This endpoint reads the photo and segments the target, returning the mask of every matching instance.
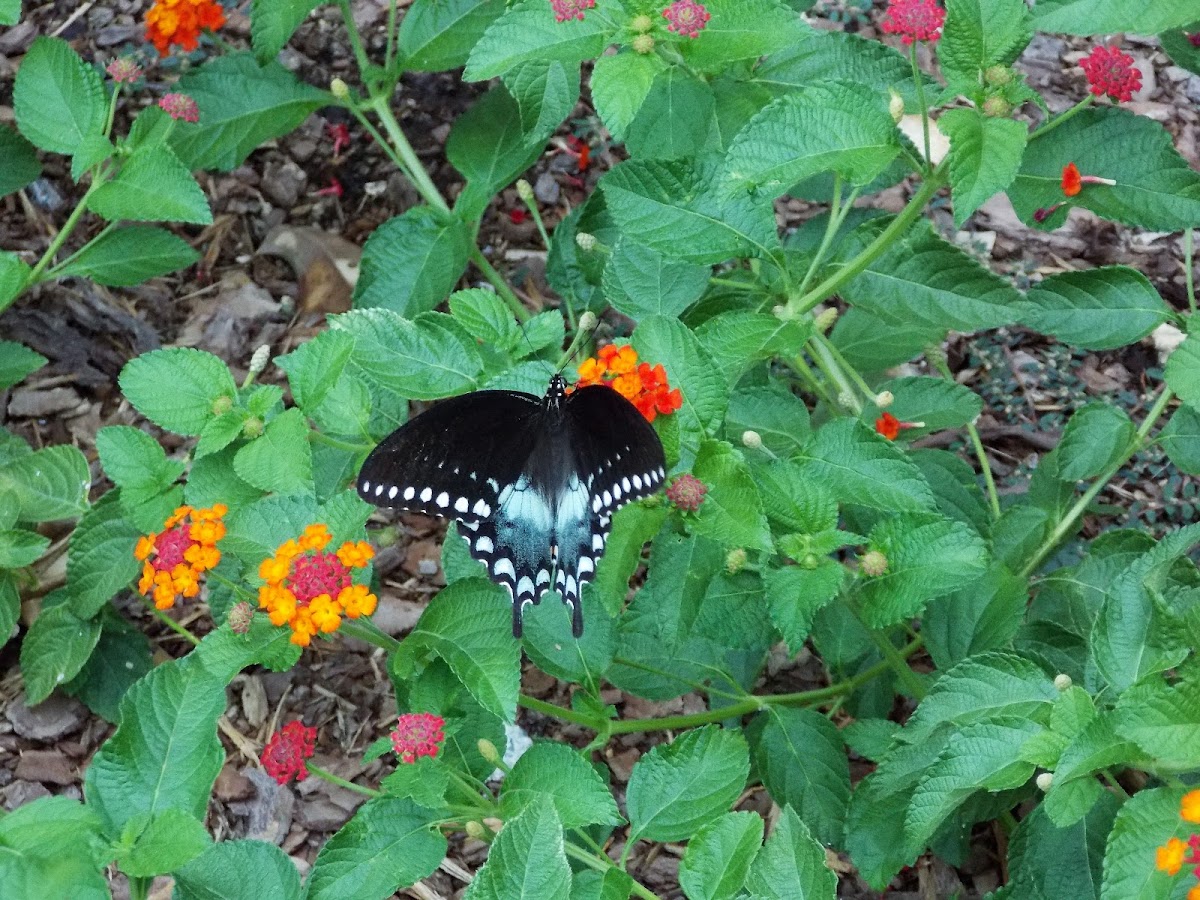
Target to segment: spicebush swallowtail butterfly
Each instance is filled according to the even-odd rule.
[[[484,564],[491,580],[507,588],[513,599],[513,635],[520,637],[525,606],[539,603],[544,593],[555,587],[571,610],[573,635],[580,637],[584,628],[579,594],[584,583],[591,581],[605,546],[613,513],[628,502],[655,493],[665,478],[664,451],[656,432],[634,406],[608,385],[592,385],[567,393],[564,378],[555,374],[543,398],[517,391],[483,390],[445,400],[401,426],[370,452],[358,476],[358,495],[372,504],[456,519],[472,557]]]

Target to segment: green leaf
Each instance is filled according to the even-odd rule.
[[[424,647],[442,658],[483,707],[508,722],[514,722],[520,675],[520,644],[512,638],[509,623],[511,613],[505,592],[483,579],[467,579],[450,585],[436,596],[426,609],[399,652],[411,654]]]
[[[657,76],[665,70],[666,64],[658,54],[640,54],[624,46],[617,54],[601,56],[595,60],[590,85],[596,111],[615,140],[623,140],[627,130],[645,101]]]
[[[1069,420],[1058,448],[1059,460],[1059,477],[1066,481],[1076,481],[1094,477],[1123,456],[1135,434],[1135,427],[1127,414],[1119,408],[1100,401],[1083,406]]]
[[[814,440],[796,459],[802,463],[802,473],[825,485],[842,500],[893,513],[931,510],[934,504],[932,493],[916,466],[891,442],[868,430],[858,420],[840,419],[828,423],[818,431]]]
[[[455,291],[449,298],[449,306],[451,313],[475,339],[485,345],[506,353],[515,350],[523,339],[522,329],[515,320],[512,312],[494,291],[481,288]]]
[[[1176,65],[1187,69],[1194,73],[1200,73],[1200,47],[1193,46],[1188,36],[1195,33],[1200,27],[1200,20],[1196,20],[1180,29],[1173,29],[1159,34],[1158,38],[1161,48]]]
[[[66,603],[61,603],[51,608],[44,609],[30,627],[21,644],[20,653],[21,670],[28,704],[35,705],[48,697],[55,687],[73,678],[85,664],[99,640],[101,628],[98,623],[78,618]]]
[[[224,54],[211,59],[180,79],[176,88],[196,100],[200,113],[199,124],[177,123],[171,137],[171,146],[190,169],[215,169],[228,172],[241,164],[251,152],[264,142],[291,132],[312,112],[333,102],[330,94],[307,85],[275,61],[260,67],[251,53]]]
[[[267,896],[277,900],[298,900],[301,894],[300,878],[295,866],[282,850],[270,843],[256,840],[232,840],[213,844],[189,863],[173,872],[176,900],[258,900]]]
[[[1146,3],[1139,0],[1039,0],[1034,10],[1034,24],[1037,30],[1087,36],[1129,31],[1140,34],[1151,35],[1173,28],[1182,27],[1195,19],[1195,8],[1185,3]]]
[[[808,321],[784,320],[767,313],[734,310],[712,317],[696,329],[696,336],[709,352],[731,386],[736,386],[745,372],[760,362],[777,357],[793,357],[803,352],[804,343],[811,337],[812,327]]]
[[[44,796],[11,810],[0,825],[0,879],[5,887],[5,896],[20,900],[40,900],[45,897],[69,897],[73,900],[106,900],[111,897],[103,872],[112,856],[96,815],[80,802],[62,796]]]
[[[728,546],[768,550],[771,546],[771,537],[758,493],[743,459],[730,445],[722,441],[706,441],[701,445],[692,473],[709,487],[694,524],[698,534],[704,534]]]
[[[721,73],[728,70],[735,61],[755,60],[805,40],[811,31],[796,10],[777,0],[709,0],[704,5],[711,18],[696,38],[681,41],[676,45],[689,65],[703,72]]]
[[[132,286],[151,278],[179,270],[191,265],[199,259],[199,254],[185,241],[167,231],[150,226],[128,226],[104,233],[89,243],[66,265],[57,270],[60,275],[81,275],[107,286]]]
[[[1042,725],[1014,718],[1006,718],[993,722],[983,722],[964,726],[952,732],[947,745],[938,759],[918,785],[911,799],[904,827],[906,847],[910,853],[919,853],[928,843],[939,826],[972,795],[980,790],[999,791],[1019,787],[1033,775],[1036,766],[1019,758],[1018,753],[1022,744],[1042,730]]]
[[[924,423],[922,427],[901,431],[901,438],[912,438],[944,429],[961,427],[975,421],[982,411],[982,399],[973,391],[952,381],[926,376],[907,376],[889,380],[878,386],[878,392],[889,391],[895,396],[893,402],[886,410],[902,421]],[[873,406],[864,411],[863,418],[870,422],[880,411]]]
[[[918,355],[933,342],[941,341],[945,329],[943,325],[909,320],[897,322],[881,314],[870,313],[859,307],[851,307],[839,317],[830,339],[851,364],[864,373],[881,372]]]
[[[364,248],[360,275],[355,287],[353,302],[356,307],[382,307],[407,317],[432,309],[445,299],[465,270],[471,237],[460,221],[455,219],[443,220],[428,206],[419,206],[387,221],[373,231]]]
[[[1174,231],[1200,224],[1200,173],[1195,172],[1173,146],[1171,135],[1161,124],[1113,105],[1086,109],[1028,145],[1020,172],[1008,192],[1015,211],[1027,225],[1044,229],[1058,228],[1065,220],[1065,209],[1038,223],[1034,220],[1035,211],[1064,201],[1061,185],[1063,165],[1074,161],[1082,174],[1113,179],[1116,185],[1088,184],[1069,203],[1089,209],[1101,217],[1135,227],[1158,231]]]
[[[67,566],[70,606],[76,614],[84,618],[94,617],[113,595],[130,583],[141,567],[133,552],[141,531],[125,518],[118,492],[109,492],[84,514],[70,538]]]
[[[799,815],[789,807],[784,807],[782,813],[764,847],[752,863],[745,887],[753,892],[753,897],[768,900],[832,900],[836,897],[837,876],[826,864],[826,851],[813,837]]]
[[[119,384],[128,401],[144,416],[164,429],[185,435],[198,435],[214,414],[213,405],[221,397],[234,399],[237,390],[231,374],[223,361],[213,354],[190,348],[169,348],[148,352],[129,361],[120,373]]]
[[[183,472],[185,467],[182,462],[168,459],[161,445],[151,436],[136,428],[120,425],[103,427],[96,433],[96,447],[106,475],[119,487],[158,490],[164,489],[173,483]]]
[[[927,223],[920,223],[871,263],[863,273],[855,277],[842,288],[843,297],[849,303],[884,319],[911,327],[914,321],[929,324],[939,336],[950,330],[969,332],[1014,323],[1018,317],[1020,296],[1011,283],[982,266],[969,254],[938,236]],[[861,235],[863,240],[876,234],[889,220],[876,218],[859,227],[852,235]]]
[[[977,82],[981,72],[994,65],[1007,65],[1016,60],[1032,38],[1033,30],[1028,7],[1020,0],[947,0],[947,16],[944,30],[938,45],[938,57],[950,81]]]
[[[202,822],[179,810],[167,808],[146,819],[140,817],[127,823],[122,834],[122,844],[130,845],[127,851],[118,854],[118,861],[122,871],[133,877],[149,877],[173,871],[199,856],[211,842]]]
[[[845,570],[841,565],[829,559],[823,559],[812,569],[799,566],[786,566],[770,570],[765,579],[766,597],[769,604],[771,621],[782,635],[791,653],[799,653],[810,635],[815,614],[836,597],[844,580]]]
[[[13,87],[13,105],[18,127],[22,135],[43,150],[69,155],[73,154],[86,137],[103,132],[107,110],[102,82],[97,70],[86,64],[64,39],[42,36],[37,38],[24,56]]]
[[[518,65],[533,60],[575,63],[601,55],[608,40],[607,24],[614,19],[625,19],[625,13],[614,0],[601,0],[594,13],[585,16],[583,20],[572,19],[557,23],[552,10],[539,0],[521,0],[514,4],[489,26],[470,53],[463,76],[468,81],[482,81],[502,75]]]
[[[792,808],[809,824],[816,838],[827,845],[841,842],[845,817],[850,798],[850,772],[840,732],[827,718],[816,711],[781,707],[760,714],[766,722],[753,746],[755,767],[769,793],[778,805]]]
[[[0,25],[4,25],[8,26],[15,25],[19,21],[21,9],[21,4],[20,0],[0,0]]]
[[[152,668],[150,645],[144,634],[132,626],[110,606],[103,609],[99,618],[102,629],[99,641],[88,661],[73,680],[63,685],[65,692],[80,699],[94,712],[113,724],[118,722],[120,700],[135,682]]]
[[[455,214],[466,220],[474,220],[479,217],[497,192],[508,185],[538,159],[544,150],[544,142],[558,122],[538,133],[526,134],[522,127],[521,110],[507,89],[501,85],[492,89],[455,121],[446,143],[446,158],[467,180],[467,185],[455,203]]]
[[[740,132],[730,146],[725,168],[733,190],[742,185],[760,197],[777,198],[798,181],[825,172],[833,172],[855,185],[867,184],[880,174],[901,150],[895,126],[880,96],[863,87],[846,83],[816,84],[800,92],[789,94],[771,103]]]
[[[746,431],[753,431],[758,434],[765,448],[782,457],[790,457],[805,444],[811,435],[811,426],[807,406],[782,384],[775,382],[767,386],[739,388],[731,394],[725,418],[726,437],[732,442],[740,444]]]
[[[595,580],[585,589],[586,595],[596,596],[611,615],[616,615],[624,606],[629,587],[629,580],[641,560],[644,544],[657,534],[667,516],[667,510],[662,507],[649,509],[641,504],[630,504],[623,507],[614,515],[605,553],[598,562]]]
[[[779,244],[771,205],[753,199],[744,191],[728,196],[719,193],[715,184],[716,172],[696,169],[684,163],[633,160],[616,166],[602,178],[600,183],[607,206],[626,240],[637,241],[666,255],[701,264],[725,263],[730,257],[744,258],[766,254]]]
[[[311,449],[309,443],[309,430],[303,411],[292,407],[268,422],[262,435],[239,448],[233,458],[234,471],[248,483],[260,489],[279,494],[308,494],[314,490]]]
[[[251,39],[256,58],[261,65],[265,65],[274,59],[287,43],[296,29],[319,4],[318,0],[253,0],[251,11]]]
[[[1104,854],[1103,875],[1099,896],[1100,900],[1157,900],[1171,896],[1173,878],[1155,869],[1153,862],[1156,849],[1173,836],[1185,841],[1192,829],[1178,817],[1183,789],[1156,787],[1140,790],[1120,806],[1108,837]]]
[[[0,391],[19,383],[35,371],[46,365],[48,361],[44,356],[21,344],[12,341],[0,340]]]
[[[25,288],[32,270],[30,266],[22,261],[15,253],[0,250],[0,311],[7,307]]]
[[[754,812],[727,812],[707,823],[690,839],[679,869],[680,886],[690,900],[731,900],[737,896],[745,880],[751,864],[761,847],[764,827],[762,818]]]
[[[42,168],[34,146],[20,134],[8,127],[0,127],[0,158],[5,159],[5,165],[0,171],[0,197],[10,194],[28,185],[40,175]]]
[[[585,868],[572,874],[571,900],[626,900],[633,892],[633,881],[631,877],[618,868],[608,868],[601,872]]]
[[[100,185],[92,194],[89,205],[93,211],[111,221],[126,219],[137,221],[162,220],[206,225],[212,223],[212,215],[206,198],[198,183],[179,159],[169,148],[162,146],[143,146],[128,157],[115,178]]]
[[[583,615],[586,628],[582,636],[576,639],[571,632],[571,615],[568,608],[558,602],[550,602],[525,610],[523,647],[531,662],[543,671],[561,680],[595,685],[612,663],[616,644],[615,623],[603,603],[602,595],[591,589],[584,588]],[[622,602],[627,591],[628,577],[626,573],[626,588],[620,594]]]
[[[31,565],[45,552],[50,542],[48,538],[34,532],[19,530],[0,530],[0,569],[13,569]]]
[[[1171,311],[1145,276],[1136,270],[1122,266],[1106,266],[1096,269],[1066,272],[1047,277],[1028,292],[1020,314],[1021,322],[1040,332],[1051,334],[1063,342],[1094,350],[1114,349],[1140,340],[1169,318]]]
[[[672,66],[656,75],[638,110],[626,128],[625,141],[631,157],[643,159],[672,159],[689,158],[697,154],[705,145],[713,124],[715,100],[711,87],[697,76],[679,66]]]
[[[739,734],[708,725],[686,733],[668,745],[658,745],[642,756],[634,767],[627,788],[627,813],[631,823],[630,842],[640,839],[671,841],[689,838],[703,824],[728,810],[743,788],[749,773],[749,754],[744,738]]]
[[[490,847],[487,860],[463,895],[463,900],[567,900],[571,895],[572,875],[563,840],[563,827],[551,802],[544,798],[537,798],[513,819],[508,820]]]
[[[0,649],[15,635],[14,629],[20,615],[20,598],[17,588],[15,573],[0,571]]]
[[[1161,676],[1153,676],[1148,680],[1132,686],[1121,695],[1117,703],[1115,726],[1118,736],[1131,741],[1155,761],[1155,770],[1184,771],[1200,767],[1200,684],[1192,677],[1170,686]]]
[[[571,112],[580,97],[580,67],[554,61],[531,61],[509,71],[502,81],[520,110],[520,124],[527,138],[551,134]]]
[[[1057,826],[1048,815],[1049,799],[1022,819],[1012,836],[1009,848],[1009,874],[1012,900],[1027,898],[1039,900],[1096,900],[1105,842],[1120,802],[1110,793],[1102,791],[1100,801],[1081,819],[1068,826]],[[1064,867],[1063,860],[1072,860],[1072,866]]]
[[[431,72],[457,68],[465,64],[472,49],[488,28],[506,9],[505,0],[415,0],[406,10],[402,19],[398,36],[398,46],[405,70]]]
[[[1195,407],[1181,406],[1175,410],[1167,424],[1158,434],[1157,439],[1169,458],[1180,470],[1189,475],[1200,475],[1200,412]]]
[[[966,221],[984,202],[997,193],[1006,190],[1015,178],[1020,167],[1028,136],[1027,126],[1022,122],[983,115],[978,109],[948,109],[937,121],[938,128],[949,138],[951,144],[950,173],[955,225],[961,229]]]
[[[326,842],[318,854],[307,882],[307,897],[311,900],[342,900],[349,897],[389,897],[400,888],[409,886],[432,873],[445,856],[447,847],[446,840],[436,828],[437,814],[404,799],[381,797],[368,800],[342,829]]]
[[[931,600],[924,613],[922,631],[930,654],[940,669],[949,668],[971,655],[1007,646],[1022,624],[1028,602],[1029,590],[1028,581],[1012,574],[1000,563],[994,563],[984,577],[951,593]]]
[[[1048,714],[1050,705],[1059,697],[1051,679],[1035,664],[1010,653],[990,652],[967,659],[943,673],[920,704],[900,734],[902,740],[910,744],[916,744],[928,740],[939,725],[949,722],[962,726],[984,720],[1002,717],[1034,719],[1035,715]]]
[[[78,448],[68,445],[57,445],[21,455],[4,465],[0,465],[0,492],[11,491],[21,507],[17,522],[43,522],[77,517],[87,509],[87,493],[92,482],[87,461]]]
[[[538,741],[523,753],[504,780],[501,802],[502,818],[509,820],[541,796],[550,800],[564,828],[571,829],[595,824],[613,826],[621,824],[623,820],[609,789],[594,767],[572,747],[555,742]]]
[[[1168,357],[1164,373],[1168,385],[1183,401],[1200,410],[1200,336],[1194,333],[1188,336]]]
[[[71,165],[71,174],[74,181],[78,182],[92,169],[114,156],[115,148],[112,142],[102,134],[91,134],[84,139],[76,150]]]

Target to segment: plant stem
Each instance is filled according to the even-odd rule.
[[[367,104],[378,116],[393,145],[399,160],[403,162],[406,173],[418,191],[428,204],[444,214],[449,215],[451,210],[433,182],[403,133],[388,104],[388,98],[380,96],[371,96]]]
[[[1124,453],[1101,473],[1067,512],[1018,573],[1018,577],[1025,578],[1030,576],[1058,544],[1078,523],[1095,497],[1126,462],[1146,445],[1146,439],[1150,431],[1165,411],[1174,395],[1170,388],[1164,385],[1160,394]]]
[[[518,703],[526,709],[598,731],[603,729],[598,718],[567,708],[558,706],[524,694],[519,694]]]
[[[337,0],[348,34],[348,38],[364,83],[367,81],[366,76],[371,64],[361,40],[359,33],[354,21],[351,6],[349,0]]]
[[[356,793],[370,797],[380,797],[385,795],[381,792],[352,782],[310,763],[305,766],[310,773],[332,784],[339,786]]]
[[[848,409],[853,415],[858,416],[862,410],[862,403],[843,371],[829,351],[829,345],[824,342],[824,335],[815,334],[806,343],[815,364],[837,388],[837,394],[835,400],[837,406]]]
[[[991,470],[981,438],[975,424],[972,422],[967,424],[967,430],[984,479],[985,484],[993,519],[998,519],[1001,515],[1001,509],[993,474]],[[927,361],[950,383],[955,381],[944,358],[940,352],[926,354]]]
[[[606,856],[602,859],[573,843],[568,841],[563,843],[567,854],[586,866],[600,872],[605,872],[612,868],[620,868]],[[631,889],[633,893],[645,900],[661,900],[658,896],[631,877]]]
[[[1088,94],[1084,99],[1057,117],[1048,121],[1030,133],[1028,139],[1030,143],[1068,121],[1081,111],[1091,105],[1095,99],[1094,95]]]
[[[1104,768],[1100,770],[1100,775],[1113,790],[1123,802],[1129,800],[1129,795],[1120,784],[1112,773],[1109,768]]]
[[[310,440],[319,443],[338,449],[357,454],[369,452],[372,448],[372,445],[352,443],[335,438],[316,430],[310,430]]]
[[[385,52],[384,69],[390,73],[394,56],[397,35],[396,28],[396,23],[398,4],[398,0],[390,0],[389,6],[387,26],[387,39]]]
[[[146,598],[142,598],[154,616],[169,628],[187,640],[194,646],[199,646],[200,640],[183,626],[166,615],[164,611],[160,610],[151,602]]]
[[[42,256],[28,275],[25,287],[31,286],[42,280],[41,275],[68,239],[87,209],[90,196],[105,180],[98,175],[93,177],[92,183]]]
[[[838,229],[843,218],[840,214],[841,208],[841,194],[843,185],[842,178],[836,172],[834,176],[833,194],[830,205],[826,227],[820,243],[802,280],[797,289],[796,293],[802,296],[807,289],[819,268]]]
[[[880,234],[852,260],[794,302],[789,301],[789,311],[796,315],[809,311],[835,293],[846,283],[859,275],[901,235],[905,232],[920,215],[924,207],[945,182],[945,161],[942,162],[922,184],[906,206]]]
[[[869,402],[875,402],[877,394],[860,374],[856,368],[849,363],[834,344],[828,338],[824,333],[817,332],[811,339],[823,348],[841,372],[847,374],[851,380],[860,390],[865,400]]]
[[[347,619],[342,622],[340,629],[344,634],[358,639],[391,653],[401,647],[401,642],[381,630],[369,618],[360,618],[358,619]]]
[[[46,278],[51,279],[59,276],[60,271],[65,268],[88,248],[114,230],[118,227],[118,222],[109,222],[103,229],[75,251],[68,255],[62,262],[52,265],[46,272]]]
[[[1190,313],[1194,316],[1197,312],[1197,304],[1193,272],[1194,260],[1194,229],[1190,227],[1184,231],[1184,250],[1185,278],[1186,290]]]
[[[681,677],[669,672],[661,670],[637,661],[614,656],[613,663],[646,672],[659,677],[672,679],[690,687],[693,691],[736,701],[741,701],[748,696],[744,693],[737,694],[719,689]],[[721,672],[722,677],[729,678],[728,674]]]
[[[924,162],[921,170],[928,173],[933,165],[930,156],[930,125],[928,107],[924,92],[923,77],[917,62],[917,51],[918,43],[914,41],[911,46],[910,53],[910,59],[922,124]]]
[[[495,288],[500,296],[506,303],[520,322],[528,321],[530,313],[501,275],[489,262],[477,245],[472,243],[470,250],[470,257],[480,271]]]

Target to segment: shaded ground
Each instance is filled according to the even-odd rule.
[[[185,233],[205,257],[196,269],[123,291],[74,280],[38,289],[2,316],[4,337],[24,341],[53,361],[22,387],[0,396],[9,426],[37,445],[72,442],[95,460],[94,435],[102,425],[137,423],[116,390],[116,376],[126,359],[161,345],[184,344],[217,352],[241,375],[255,347],[268,342],[278,356],[320,329],[322,311],[343,308],[348,296],[331,263],[355,249],[321,234],[333,232],[357,246],[383,221],[414,204],[416,196],[353,125],[350,145],[335,157],[332,126],[343,122],[337,110],[315,116],[275,146],[258,150],[235,172],[201,177],[214,208],[214,225]],[[256,755],[275,724],[299,717],[319,727],[319,765],[371,785],[385,772],[380,762],[358,767],[363,748],[394,724],[395,709],[380,653],[350,640],[314,647],[290,673],[246,672],[233,682],[222,733],[229,759],[216,785],[209,823],[216,839],[247,836],[278,841],[303,870],[362,798],[313,778],[296,788],[279,788],[257,768]],[[1073,408],[1099,396],[1118,402],[1139,417],[1148,373],[1158,377],[1158,357],[1149,342],[1107,355],[1074,352],[1010,328],[975,340],[952,340],[949,359],[959,378],[986,398],[981,430],[1004,490],[1019,489]],[[983,208],[959,237],[1019,281],[1067,269],[1123,262],[1144,271],[1169,302],[1185,306],[1179,236],[1133,233],[1076,209],[1066,227],[1047,235],[1028,232],[1001,197]],[[112,728],[73,700],[56,697],[34,710],[24,707],[16,665],[19,637],[0,650],[0,802],[9,809],[49,793],[80,797],[81,772]],[[75,3],[59,0],[27,10],[30,19],[0,35],[0,121],[11,122],[12,78],[24,52],[37,34],[60,34],[88,59],[105,61],[140,42],[142,2]],[[392,634],[405,633],[439,584],[441,524],[408,515],[401,544],[381,553],[382,603],[375,620]],[[406,76],[397,103],[402,122],[439,184],[452,196],[458,185],[441,152],[450,124],[481,91],[449,75]],[[1130,107],[1168,125],[1183,155],[1196,165],[1200,79],[1172,66],[1151,41],[1127,37],[1123,47],[1138,59],[1145,85]],[[50,158],[43,179],[21,194],[0,200],[0,247],[36,257],[79,194],[60,158]],[[578,204],[613,160],[590,108],[582,102],[561,135],[573,132],[593,142],[593,166],[581,173],[571,155],[551,149],[530,174],[549,226]],[[551,296],[541,277],[544,255],[532,223],[509,220],[519,202],[510,190],[492,204],[480,241],[532,307]],[[1159,525],[1195,519],[1194,486],[1164,483],[1160,458],[1136,460],[1102,498]],[[978,896],[1002,882],[993,833],[982,828],[972,858],[956,871],[927,862],[897,877],[891,897]],[[352,71],[335,11],[324,7],[303,25],[284,56],[284,64],[315,85]],[[1020,62],[1055,112],[1082,97],[1081,45],[1041,35]],[[400,896],[457,898],[484,857],[484,845],[459,838],[441,870]],[[663,897],[679,897],[675,876],[682,847],[670,845],[658,853],[633,853],[633,873]],[[762,691],[795,691],[822,685],[820,665],[806,656],[773,659]],[[619,794],[634,762],[660,735],[632,735],[615,739],[606,752]],[[148,634],[163,658],[185,652],[178,637],[157,625],[134,598],[122,595],[116,606]],[[627,718],[701,710],[697,695],[665,703],[646,702],[612,689],[607,697]],[[528,733],[582,745],[587,738],[574,727],[525,712],[520,723]],[[60,555],[40,569],[40,589],[26,600],[22,627],[36,614],[40,594],[62,583],[66,558]],[[523,691],[569,706],[568,688],[527,667]],[[356,4],[363,24],[378,33],[387,3],[371,0]],[[182,621],[201,634],[210,627],[204,607],[177,610]],[[842,896],[871,898],[842,860]],[[282,229],[300,239],[300,250],[267,256]],[[234,43],[248,40],[248,21],[234,12],[225,36]],[[779,210],[793,224],[812,213],[807,204],[789,200]],[[760,790],[746,795],[740,807],[769,812],[769,799]],[[874,201],[893,210],[904,204],[904,188],[895,188]],[[933,215],[944,234],[954,234],[944,206]],[[149,77],[170,78],[165,67]],[[264,380],[283,381],[275,369]]]

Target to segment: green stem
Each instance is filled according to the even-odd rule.
[[[857,606],[846,598],[845,606],[868,633],[872,641],[880,651],[884,658],[884,664],[893,670],[899,680],[908,690],[912,697],[918,701],[924,698],[926,691],[924,683],[907,664],[908,653],[904,652],[906,648],[898,650],[892,642],[889,634],[866,624]]]
[[[984,479],[993,519],[999,519],[1001,512],[998,494],[994,479],[979,432],[974,423],[967,424],[967,430]],[[943,377],[946,381],[954,383],[954,379],[946,362],[940,353],[926,353],[926,359]]]
[[[390,73],[394,56],[396,40],[396,23],[398,4],[398,0],[390,0],[387,25],[387,37],[384,66],[385,70]]]
[[[1084,99],[1057,117],[1048,121],[1030,133],[1028,140],[1030,143],[1068,121],[1081,111],[1091,105],[1095,99],[1094,95],[1088,94]]]
[[[859,275],[901,235],[906,231],[919,216],[927,203],[945,183],[945,160],[922,184],[906,206],[879,235],[852,260],[815,287],[789,304],[789,311],[796,315],[809,311],[835,293],[846,283]]]
[[[484,799],[477,787],[465,779],[454,768],[446,767],[452,779],[464,793],[474,809],[489,815],[493,813],[495,804]]]
[[[105,180],[98,175],[93,177],[92,183],[42,256],[30,272],[26,280],[26,287],[31,286],[42,280],[41,276],[70,236],[87,210],[90,197],[94,192]]]
[[[112,231],[119,227],[117,222],[110,222],[98,233],[83,245],[65,258],[62,262],[52,265],[46,272],[46,278],[51,279],[57,277],[59,273],[87,249]]]
[[[862,412],[862,404],[846,375],[829,352],[828,345],[816,339],[819,337],[823,339],[823,335],[814,334],[806,344],[814,362],[822,372],[837,388],[836,407],[847,408],[855,417]]]
[[[308,763],[306,767],[310,774],[314,775],[328,782],[356,793],[370,797],[378,797],[385,796],[382,792],[354,783],[312,764]]]
[[[921,170],[928,173],[933,165],[930,159],[930,125],[927,104],[924,91],[923,78],[917,62],[917,42],[913,41],[910,51],[910,59],[922,124],[924,162]]]
[[[568,841],[563,843],[567,854],[584,865],[596,871],[604,872],[619,867],[606,857],[602,859],[573,843]],[[661,900],[658,896],[635,880],[631,878],[631,889],[633,893],[645,900]]]
[[[360,618],[356,619],[347,619],[342,622],[340,629],[344,634],[358,639],[391,653],[398,649],[401,645],[400,641],[382,631],[369,618]]]
[[[855,367],[850,364],[824,333],[816,333],[811,340],[819,344],[829,355],[841,372],[848,374],[851,380],[858,388],[866,400],[873,402],[877,395],[870,385],[865,381]]]
[[[358,30],[354,22],[351,6],[349,0],[338,0],[338,4],[341,9],[349,40],[362,78],[366,81],[366,76],[371,64],[361,40]]]
[[[105,137],[110,137],[115,117],[116,109],[123,85],[119,82],[114,84],[114,87],[107,112],[106,121],[103,133]]]
[[[749,292],[759,291],[762,287],[757,283],[717,277],[710,277],[709,282],[711,285],[723,287]]]
[[[1123,802],[1130,799],[1129,795],[1120,784],[1112,773],[1109,768],[1104,768],[1099,771],[1102,777]]]
[[[1194,260],[1194,229],[1190,227],[1184,231],[1185,280],[1187,297],[1190,311],[1193,316],[1197,313],[1197,304],[1193,272]]]
[[[451,210],[431,179],[405,136],[388,103],[388,97],[372,96],[366,105],[375,112],[388,135],[397,154],[414,186],[429,205],[448,216]]]
[[[747,695],[743,693],[735,694],[684,678],[674,674],[645,664],[637,661],[614,656],[613,663],[646,672],[661,678],[668,678],[689,686],[693,691],[736,701],[742,701]],[[725,673],[719,673],[724,677],[729,678]]]
[[[370,452],[372,445],[354,443],[341,440],[330,436],[316,430],[310,430],[310,441],[319,443],[348,452],[357,454]]]
[[[833,193],[830,205],[826,227],[822,239],[802,280],[796,291],[800,295],[804,294],[819,268],[842,220],[839,214],[841,207],[841,195],[843,183],[841,176],[835,173],[834,178]]]
[[[804,381],[808,388],[833,409],[837,406],[835,398],[829,394],[827,386],[815,376],[801,355],[788,362],[789,367]]]
[[[129,877],[128,880],[131,900],[146,900],[152,879],[148,877]]]
[[[604,725],[608,724],[608,720],[599,720],[595,717],[567,708],[558,706],[521,693],[518,698],[519,704],[529,710],[589,728],[593,730],[603,730]]]
[[[200,646],[200,640],[183,626],[166,615],[164,611],[160,610],[147,598],[142,598],[154,616],[157,618],[170,629],[180,635],[194,646]]]
[[[480,271],[496,289],[499,295],[503,299],[520,322],[528,321],[531,315],[500,274],[487,259],[477,245],[472,244],[470,251],[470,257]]]
[[[1145,446],[1148,434],[1165,411],[1174,395],[1170,388],[1164,385],[1162,392],[1148,413],[1144,421],[1124,452],[1099,475],[1078,500],[1067,512],[1018,573],[1021,578],[1029,577],[1067,534],[1071,532],[1087,510],[1092,501],[1108,482],[1131,457]]]

